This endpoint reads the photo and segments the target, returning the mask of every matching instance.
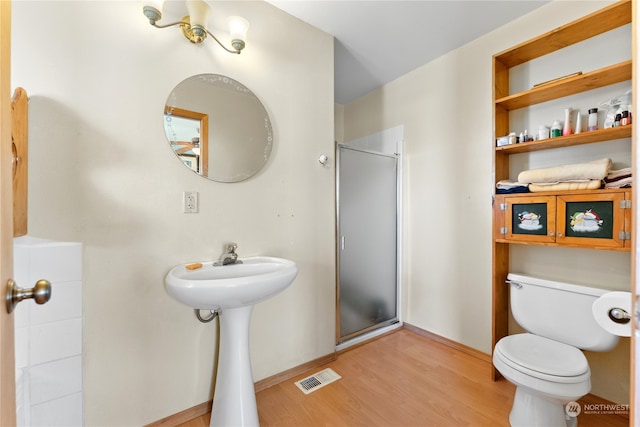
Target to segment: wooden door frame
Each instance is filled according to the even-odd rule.
[[[10,67],[11,1],[0,0],[0,163],[0,289],[4,297],[6,281],[13,276],[13,216],[11,162],[12,157],[11,146],[11,114]],[[0,305],[0,426],[16,426],[15,378],[14,327],[13,316],[8,314],[4,304]]]

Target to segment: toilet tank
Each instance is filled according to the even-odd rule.
[[[611,349],[617,344],[619,337],[604,330],[596,321],[592,313],[592,305],[595,300],[608,291],[601,289],[547,280],[517,274],[509,273],[508,280],[511,284],[510,295],[511,311],[517,323],[528,332],[568,344],[585,350],[598,351],[606,351]]]

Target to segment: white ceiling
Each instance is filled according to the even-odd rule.
[[[495,29],[545,4],[550,0],[431,0],[395,1],[345,0],[266,0],[271,4],[335,37],[335,102],[345,104],[405,74],[410,71]]]

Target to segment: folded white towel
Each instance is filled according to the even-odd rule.
[[[506,190],[521,187],[527,187],[528,185],[527,183],[523,183],[510,181],[506,180],[497,181],[496,188]]]
[[[586,163],[573,164],[549,168],[523,171],[518,175],[518,182],[534,183],[557,182],[565,182],[579,180],[601,180],[605,178],[611,169],[612,163],[610,158],[603,159]]]
[[[611,170],[608,174],[606,178],[608,180],[615,180],[615,179],[627,177],[632,175],[632,168],[622,168],[624,169],[615,170]]]
[[[577,186],[580,183],[589,183],[593,180],[569,180],[567,181],[563,181],[543,182],[537,182],[531,183],[531,184],[539,186],[551,186],[559,184],[563,182],[566,183],[578,183]]]
[[[626,176],[628,177],[621,178],[614,181],[609,182],[605,181],[605,183],[604,187],[607,188],[618,188],[631,187],[633,184],[633,180],[632,176]]]
[[[560,182],[553,183],[535,184],[530,184],[528,189],[532,192],[558,191],[581,190],[588,190],[597,189],[601,188],[602,184],[602,180],[596,180],[578,181],[574,181]]]

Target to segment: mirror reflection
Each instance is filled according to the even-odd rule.
[[[245,86],[231,78],[215,74],[200,74],[186,79],[176,86],[167,99],[164,111],[164,127],[166,136],[173,151],[185,166],[200,176],[219,182],[236,182],[246,180],[260,171],[268,161],[273,141],[271,123],[265,108],[258,98]]]
[[[175,153],[187,167],[200,175],[208,177],[208,115],[192,111],[175,108],[165,108],[165,131],[170,144]]]

